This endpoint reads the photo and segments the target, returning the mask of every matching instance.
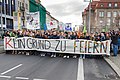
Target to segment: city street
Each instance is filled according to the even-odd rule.
[[[0,0],[0,80],[120,80],[120,0]]]
[[[83,60],[78,58],[76,59],[69,58],[69,59],[57,57],[58,58],[52,58],[47,56],[43,57],[30,55],[31,56],[21,55],[4,54],[0,54],[0,80],[120,80],[118,79],[116,74],[103,59],[85,59]]]

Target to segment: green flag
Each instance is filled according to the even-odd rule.
[[[83,33],[86,33],[87,32],[86,27],[86,25],[84,23]]]

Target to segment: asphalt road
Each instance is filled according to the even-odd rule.
[[[0,80],[29,80],[27,79],[32,80],[43,80],[41,79],[46,80],[77,80],[77,79],[78,59],[71,59],[55,58],[46,57],[34,56],[17,55],[12,55],[0,54],[0,74],[1,72]],[[25,79],[22,79],[23,78]]]
[[[55,58],[47,57],[34,56],[30,55],[31,56],[21,55],[16,55],[4,54],[0,54],[0,80],[118,80],[120,79],[116,79],[116,74],[103,59],[87,59],[83,60],[78,58],[76,59],[68,58],[70,59],[64,59],[59,57]],[[82,72],[84,72],[83,75],[82,77]],[[83,68],[82,66],[83,63]],[[82,78],[83,77],[85,78]]]

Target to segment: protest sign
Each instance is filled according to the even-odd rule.
[[[7,50],[34,50],[38,51],[51,52],[62,53],[77,54],[84,54],[99,55],[110,55],[110,40],[102,41],[103,42],[97,41],[99,42],[89,40],[79,39],[75,40],[65,39],[41,39],[29,37],[13,38],[15,37],[5,37],[4,40],[4,49]]]

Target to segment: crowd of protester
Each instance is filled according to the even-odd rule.
[[[120,32],[118,31],[110,30],[112,31],[106,32],[102,32],[98,33],[98,32],[87,34],[89,33],[77,32],[67,32],[55,30],[56,29],[49,30],[43,31],[45,30],[29,30],[25,29],[23,30],[17,30],[7,31],[3,34],[3,38],[6,37],[17,37],[15,38],[22,37],[32,37],[42,39],[84,39],[96,41],[100,41],[111,40],[111,49],[109,49],[113,52],[113,56],[117,56],[118,52],[119,54],[120,39]],[[27,53],[36,54],[34,51],[28,52],[29,51],[23,52],[25,51],[20,51],[18,52],[17,53],[17,54],[21,54],[24,53],[22,54],[26,53],[27,55]],[[48,55],[51,55],[51,57],[56,57],[57,54],[55,53],[52,53]],[[69,58],[70,56],[68,54],[64,54],[63,58],[64,57],[65,59],[65,57]],[[47,55],[43,52],[40,53],[44,53],[40,55],[43,56]],[[72,56],[76,58],[76,55],[72,55]],[[12,52],[16,53],[15,51]],[[59,56],[61,56],[60,54]]]

